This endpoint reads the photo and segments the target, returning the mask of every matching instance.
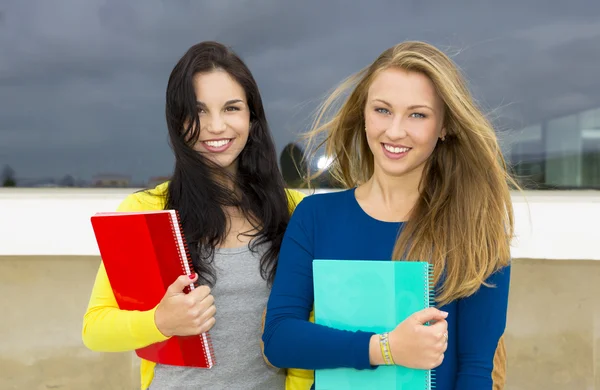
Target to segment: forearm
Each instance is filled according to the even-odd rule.
[[[369,348],[369,358],[371,366],[377,366],[385,364],[383,357],[382,351],[380,346],[379,335],[375,334],[370,337]]]
[[[286,318],[279,321],[272,321],[267,324],[264,335],[265,355],[274,366],[282,368],[321,369],[340,368],[344,367],[358,369],[365,369],[372,368],[370,355],[372,333],[364,332],[352,332],[333,329],[303,320],[292,318]]]
[[[111,352],[129,351],[168,339],[156,327],[154,316],[155,309],[147,311],[130,311],[120,310],[117,303],[110,285],[104,266],[101,264],[98,271],[86,313],[83,318],[82,339],[85,346],[94,351]]]
[[[154,309],[149,311],[126,311],[111,307],[100,307],[88,310],[84,318],[84,325],[82,333],[82,338],[85,345],[91,350],[103,352],[118,352],[129,351],[144,347],[154,343],[166,340],[167,338],[159,332],[154,323]]]
[[[455,388],[467,390],[493,390],[493,383],[491,375],[492,370],[492,366],[483,365],[479,362],[466,362],[464,359],[458,370]]]

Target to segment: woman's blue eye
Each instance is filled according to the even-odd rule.
[[[416,116],[418,118],[425,118],[427,117],[423,114],[419,113],[414,113],[410,115],[412,116]]]
[[[386,114],[386,115],[390,113],[390,111],[384,108],[376,108],[375,111],[382,114]]]

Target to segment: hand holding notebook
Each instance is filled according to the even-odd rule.
[[[155,322],[159,331],[166,336],[186,336],[199,335],[211,329],[215,322],[214,314],[217,312],[214,303],[214,297],[210,294],[211,290],[206,286],[200,286],[196,288],[188,294],[184,293],[185,288],[198,279],[197,273],[192,275],[183,275],[177,278],[174,283],[170,285],[155,312]]]
[[[429,390],[434,388],[435,376],[433,369],[440,363],[445,347],[446,315],[434,307],[433,266],[426,262],[316,259],[312,262],[315,312],[315,323],[337,329],[351,331],[369,331],[377,334],[371,338],[368,355],[374,364],[378,358],[380,364],[389,354],[384,355],[385,337],[380,344],[379,336],[388,332],[388,339],[393,361],[374,370],[357,370],[349,368],[320,369],[315,371],[315,390],[343,389],[348,390]]]
[[[443,355],[447,347],[447,323],[445,320],[447,313],[432,307],[417,312],[413,314],[400,323],[393,331],[389,332],[389,342],[394,363],[401,366],[418,369],[431,369],[440,365],[443,360]],[[381,357],[381,350],[375,349],[374,356]],[[377,344],[376,348],[379,348],[379,342],[376,341]],[[436,321],[431,326],[427,324]],[[382,360],[379,364],[383,364]]]
[[[158,210],[142,212],[98,213],[91,217],[91,221],[105,269],[118,305],[121,310],[147,311],[156,308],[154,319],[159,331],[170,338],[166,340],[137,349],[135,354],[144,359],[161,364],[205,368],[212,368],[215,362],[214,351],[208,330],[214,322],[214,301],[207,287],[196,287],[194,283],[197,279],[176,210]]]

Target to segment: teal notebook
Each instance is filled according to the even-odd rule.
[[[393,330],[398,324],[415,312],[433,306],[431,284],[432,276],[432,267],[426,262],[387,261],[329,260],[313,260],[314,306],[316,323],[338,329],[354,331],[359,330],[380,333]],[[374,370],[358,370],[347,368],[315,370],[315,390],[366,390],[370,389],[385,390],[426,390],[433,389],[433,376],[431,370],[412,369],[399,366],[381,366]]]

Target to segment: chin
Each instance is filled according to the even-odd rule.
[[[216,161],[217,164],[221,167],[225,169],[230,169],[234,167],[234,162],[232,161]]]
[[[224,160],[216,161],[217,164],[221,167],[229,171],[233,171],[237,170],[237,162],[234,158],[234,160],[228,159]]]
[[[223,159],[217,158],[212,158],[208,157],[207,159],[206,157],[207,163],[209,160],[209,164],[213,164],[219,167],[226,167],[232,164],[230,162]]]
[[[397,170],[383,170],[383,171],[387,176],[394,177],[401,177],[411,172],[409,171],[411,170],[401,170],[395,169]]]
[[[419,168],[419,165],[409,164],[411,165],[405,164],[389,164],[389,163],[382,166],[380,164],[380,169],[385,175],[393,177],[400,177],[412,173]]]

